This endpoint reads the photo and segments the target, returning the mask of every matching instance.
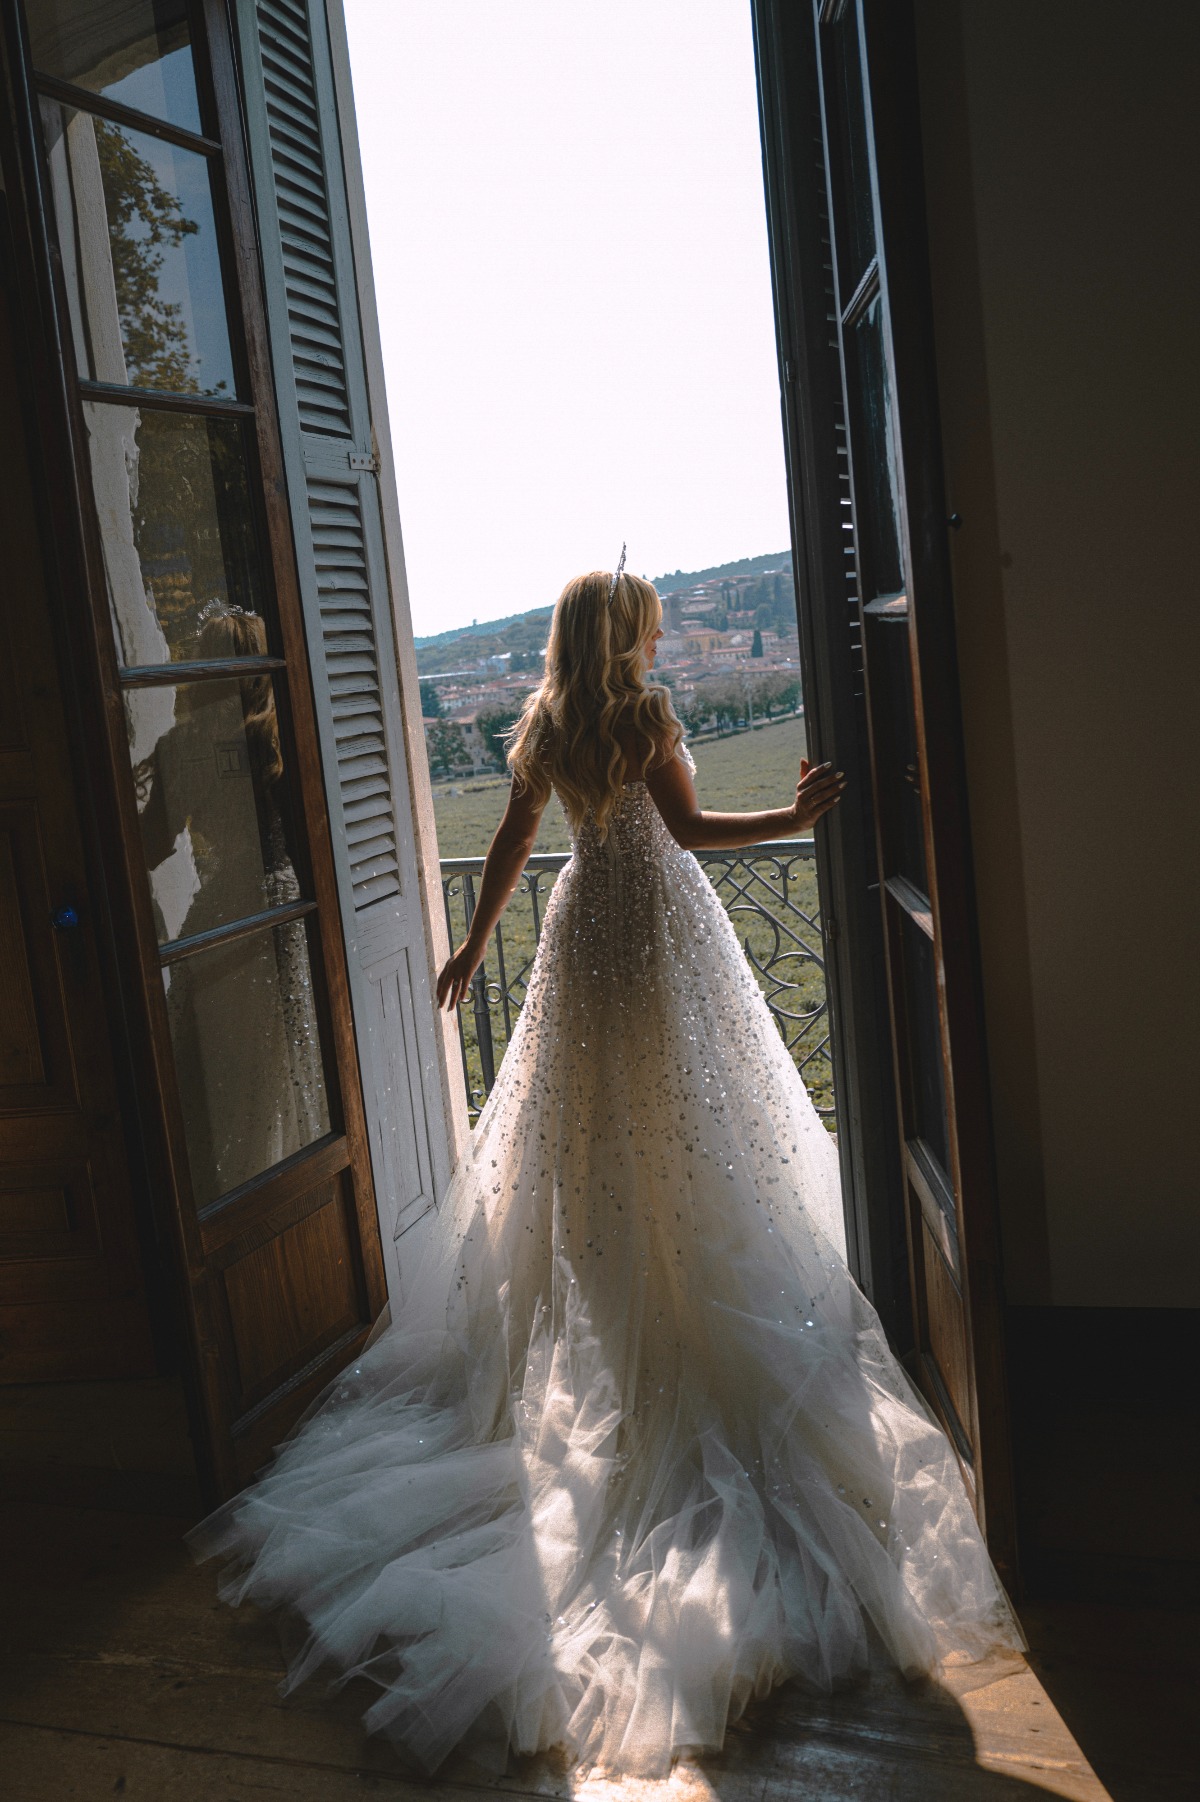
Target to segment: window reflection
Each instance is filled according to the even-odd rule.
[[[201,1208],[327,1134],[331,1125],[317,1023],[305,922],[301,919],[226,943],[167,966],[163,972],[195,1204]]]
[[[932,941],[901,909],[899,947],[909,1047],[909,1078],[910,1086],[908,1135],[922,1138],[949,1180],[949,1132],[939,1019],[936,963]]]
[[[838,244],[842,307],[847,306],[875,251],[871,170],[869,159],[857,11],[852,4],[823,29],[829,99],[828,110],[835,136],[832,159],[834,213]]]
[[[52,190],[77,358],[81,373],[93,380],[150,389],[233,397],[236,390],[207,157],[44,98],[42,112]]]
[[[887,872],[902,874],[923,894],[928,892],[915,713],[907,620],[877,619],[867,615],[868,648],[881,828]]]
[[[244,427],[237,421],[85,401],[92,476],[110,600],[121,662],[130,667],[235,653],[212,648],[202,653],[198,642],[206,612],[236,607],[249,614],[261,614],[263,601],[258,548],[251,508]],[[220,642],[209,635],[210,648]]]
[[[270,907],[289,904],[301,898],[285,821],[283,771],[272,679],[267,675],[125,691],[143,847],[151,884],[160,943],[209,931]],[[261,627],[261,621],[223,618],[210,623],[214,628]]]
[[[883,333],[883,302],[877,294],[847,333],[847,378],[851,415],[857,521],[864,601],[903,588],[899,510],[899,476],[896,459],[895,431]]]
[[[196,133],[201,131],[186,0],[26,0],[32,60],[38,70]]]

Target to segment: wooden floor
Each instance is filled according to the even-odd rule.
[[[284,1701],[276,1690],[282,1666],[275,1623],[250,1609],[232,1611],[215,1600],[212,1570],[192,1566],[180,1538],[195,1509],[175,1398],[167,1385],[140,1385],[136,1413],[97,1407],[98,1385],[56,1390],[53,1431],[48,1427],[47,1390],[0,1390],[3,1663],[0,1667],[0,1794],[17,1802],[88,1802],[116,1796],[131,1802],[342,1802],[367,1796],[479,1802],[481,1792],[683,1801],[711,1797],[737,1802],[1015,1802],[1023,1794],[1118,1802],[1177,1802],[1200,1796],[1195,1774],[1195,1617],[1184,1612],[1044,1603],[1023,1610],[1032,1658],[911,1686],[889,1672],[828,1701],[781,1690],[714,1758],[679,1766],[666,1782],[610,1784],[530,1761],[500,1780],[462,1762],[432,1781],[405,1775],[390,1747],[365,1737],[358,1717],[375,1692],[366,1686],[328,1697],[318,1688]]]

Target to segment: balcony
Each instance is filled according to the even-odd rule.
[[[768,1005],[818,1111],[832,1130],[835,1122],[826,991],[813,839],[771,841],[739,850],[699,852],[698,859],[728,911]],[[459,1035],[470,1119],[473,1125],[492,1088],[522,1005],[550,890],[570,855],[564,852],[532,855],[458,1012]],[[463,941],[473,914],[484,862],[483,857],[443,859],[441,865],[443,896],[451,945]]]

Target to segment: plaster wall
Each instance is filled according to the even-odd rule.
[[[1110,0],[916,0],[921,102],[948,509],[963,516],[952,551],[1001,1186],[1006,1286],[1010,1302],[1111,1307],[1200,1306],[1200,1182],[1197,1153],[1200,918],[1198,545],[1195,77],[1199,10],[1181,0],[1144,12]]]

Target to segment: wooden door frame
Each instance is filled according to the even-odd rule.
[[[130,773],[122,687],[108,611],[106,578],[87,456],[87,438],[73,344],[61,328],[67,309],[53,230],[46,208],[37,90],[30,78],[19,0],[0,0],[3,76],[10,114],[6,179],[21,237],[16,259],[23,321],[36,367],[42,461],[66,637],[84,646],[73,662],[84,745],[102,748],[101,766],[86,786],[98,817],[96,873],[104,872],[115,981],[107,998],[122,1032],[129,1073],[127,1126],[131,1151],[143,1150],[145,1188],[172,1298],[169,1314],[189,1405],[198,1473],[206,1502],[238,1489],[283,1432],[253,1428],[240,1461],[212,1437],[212,1424],[228,1418],[229,1329],[204,1272],[219,1271],[246,1225],[244,1204],[252,1197],[281,1222],[302,1190],[349,1170],[359,1227],[366,1321],[344,1357],[356,1356],[387,1299],[366,1127],[357,1080],[356,1052],[306,640],[283,467],[232,28],[223,0],[193,0],[206,44],[193,46],[201,92],[207,79],[219,126],[224,193],[213,192],[223,275],[241,309],[232,354],[247,366],[254,414],[247,433],[258,465],[250,471],[266,575],[288,673],[280,720],[299,772],[297,799],[306,831],[299,873],[316,903],[322,967],[312,973],[330,1053],[326,1068],[331,1134],[196,1216],[155,930]],[[335,1372],[326,1361],[286,1389],[294,1413],[311,1401]]]
[[[819,846],[823,904],[836,926],[829,964],[840,1126],[850,1141],[842,1155],[857,1272],[900,1351],[915,1345],[909,1209],[905,1202],[897,1073],[887,1030],[892,1004],[865,696],[847,653],[839,513],[846,498],[837,461],[847,451],[817,41],[821,4],[796,6],[789,0],[752,0],[795,553],[800,583],[801,656],[812,746],[832,749],[853,783]],[[870,89],[868,125],[879,153],[879,278],[899,349],[894,374],[910,559],[922,599],[923,633],[914,636],[913,679],[929,710],[923,748],[929,766],[932,837],[927,852],[945,980],[938,1002],[944,1041],[953,1051],[954,1086],[946,1101],[953,1119],[960,1236],[967,1273],[963,1301],[975,1360],[975,1441],[987,1506],[981,1514],[993,1559],[1012,1586],[1017,1584],[1015,1517],[1003,1346],[1003,1287],[981,965],[971,849],[942,461],[913,21],[909,0],[865,0]],[[909,1363],[919,1382],[924,1374],[917,1355]]]

